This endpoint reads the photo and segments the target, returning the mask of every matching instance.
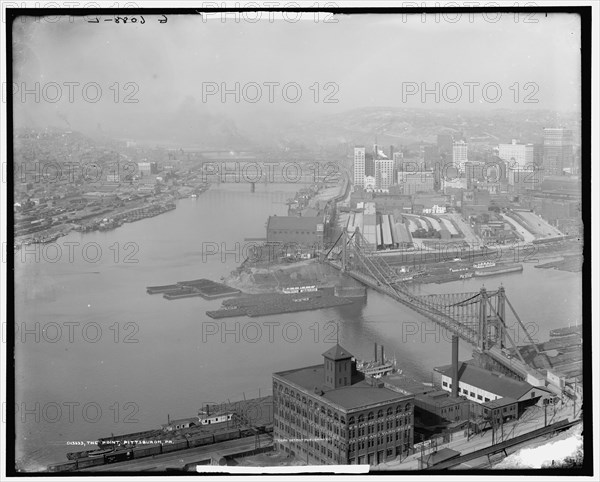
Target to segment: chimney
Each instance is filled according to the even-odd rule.
[[[453,334],[452,339],[452,397],[458,397],[459,382],[458,377],[458,336]]]
[[[384,347],[385,346],[381,345],[381,362],[382,364],[385,363],[384,352]]]
[[[378,358],[377,342],[376,344],[375,342],[374,347],[374,361],[377,362]]]
[[[208,417],[210,415],[210,411],[209,404],[207,404],[206,407],[206,413]]]

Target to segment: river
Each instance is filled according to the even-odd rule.
[[[366,300],[343,307],[253,319],[237,318],[215,321],[206,316],[204,311],[219,308],[220,300],[207,301],[200,297],[169,301],[158,295],[147,295],[144,287],[197,278],[221,280],[242,262],[244,238],[263,238],[268,215],[286,215],[285,201],[300,187],[293,184],[257,184],[253,194],[247,184],[220,184],[196,198],[179,200],[176,210],[105,232],[71,233],[50,246],[29,246],[15,255],[17,455],[25,469],[42,469],[49,463],[65,461],[65,453],[92,447],[72,445],[77,442],[95,441],[98,437],[157,428],[170,419],[193,416],[207,402],[233,401],[271,393],[271,372],[320,363],[322,353],[337,340],[357,357],[372,359],[374,342],[385,345],[386,357],[395,356],[406,374],[427,381],[434,366],[450,363],[450,346],[446,335],[419,315],[383,295],[369,290]],[[419,293],[478,291],[484,282],[487,289],[496,289],[501,281],[511,302],[523,320],[538,324],[537,339],[547,339],[549,330],[581,320],[581,274],[525,267],[523,272],[483,280],[478,278],[439,285],[421,285]],[[470,359],[471,347],[461,343],[461,359]],[[207,255],[216,249],[231,251],[227,256]]]

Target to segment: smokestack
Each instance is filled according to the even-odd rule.
[[[377,362],[378,358],[377,342],[376,344],[375,342],[374,347],[374,361]]]
[[[458,377],[458,336],[453,334],[452,339],[452,397],[458,397],[459,382]]]
[[[381,345],[381,362],[382,364],[385,363],[384,352],[384,347],[385,346]]]

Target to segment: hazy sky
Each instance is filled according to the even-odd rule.
[[[471,20],[465,15],[455,24],[428,14],[424,23],[422,16],[378,15],[336,16],[337,23],[323,23],[325,13],[316,24],[312,13],[299,22],[269,21],[265,11],[262,20],[254,24],[242,18],[238,24],[231,16],[223,24],[216,15],[204,22],[200,16],[169,16],[167,24],[159,24],[157,17],[145,16],[145,25],[108,22],[88,23],[82,18],[34,21],[30,18],[14,22],[14,79],[19,89],[39,83],[41,95],[37,104],[31,94],[24,99],[17,93],[14,97],[16,118],[55,121],[66,118],[71,125],[99,123],[106,126],[129,122],[155,122],[159,117],[171,118],[183,110],[212,114],[225,114],[237,120],[285,112],[292,116],[333,113],[365,106],[487,109],[502,108],[534,108],[579,111],[580,71],[580,23],[577,15],[536,13],[536,23],[515,22],[513,15],[504,14],[495,24],[476,13]],[[215,87],[234,89],[237,81],[250,101],[258,95],[251,82],[258,83],[263,90],[259,102],[253,103],[241,97],[239,103],[229,94],[223,103],[219,92],[204,99],[202,93]],[[94,81],[103,89],[99,102],[86,101],[80,87]],[[403,90],[427,88],[434,89],[437,81],[441,85],[439,104],[432,93],[423,100],[419,92],[403,97]],[[298,102],[291,102],[299,93],[293,85],[288,87],[286,100],[282,93],[283,84],[296,82],[302,90]],[[131,98],[139,103],[123,103],[125,95],[135,90],[128,82],[136,83],[137,91]],[[267,82],[279,82],[280,86],[273,86],[274,102],[270,103]],[[78,82],[82,85],[73,87],[72,103],[65,82]],[[458,91],[448,83],[460,84],[462,99],[454,104]],[[51,82],[61,85],[61,100],[52,103],[58,92]],[[473,82],[474,99],[471,103],[466,82]],[[97,91],[93,85],[87,89],[88,99],[94,99]],[[539,103],[523,103],[527,94]],[[487,102],[482,95],[482,87],[487,84]],[[324,103],[327,94],[338,103]]]

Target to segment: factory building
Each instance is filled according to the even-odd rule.
[[[337,343],[323,354],[324,364],[273,373],[274,433],[275,448],[312,464],[378,464],[409,453],[413,446],[414,397],[385,387],[383,382],[365,376],[356,370],[356,362],[351,354]]]
[[[519,413],[529,406],[542,403],[543,399],[547,398],[552,395],[547,389],[537,386],[533,386],[526,382],[517,380],[482,368],[467,362],[461,362],[458,366],[458,376],[453,376],[453,364],[434,368],[434,373],[439,379],[443,390],[450,391],[454,390],[453,378],[458,378],[458,394],[465,397],[469,400],[482,404],[503,398],[511,398],[518,402]]]
[[[276,243],[318,247],[323,245],[324,227],[323,218],[319,216],[314,217],[310,216],[270,216],[267,222],[267,243]]]

